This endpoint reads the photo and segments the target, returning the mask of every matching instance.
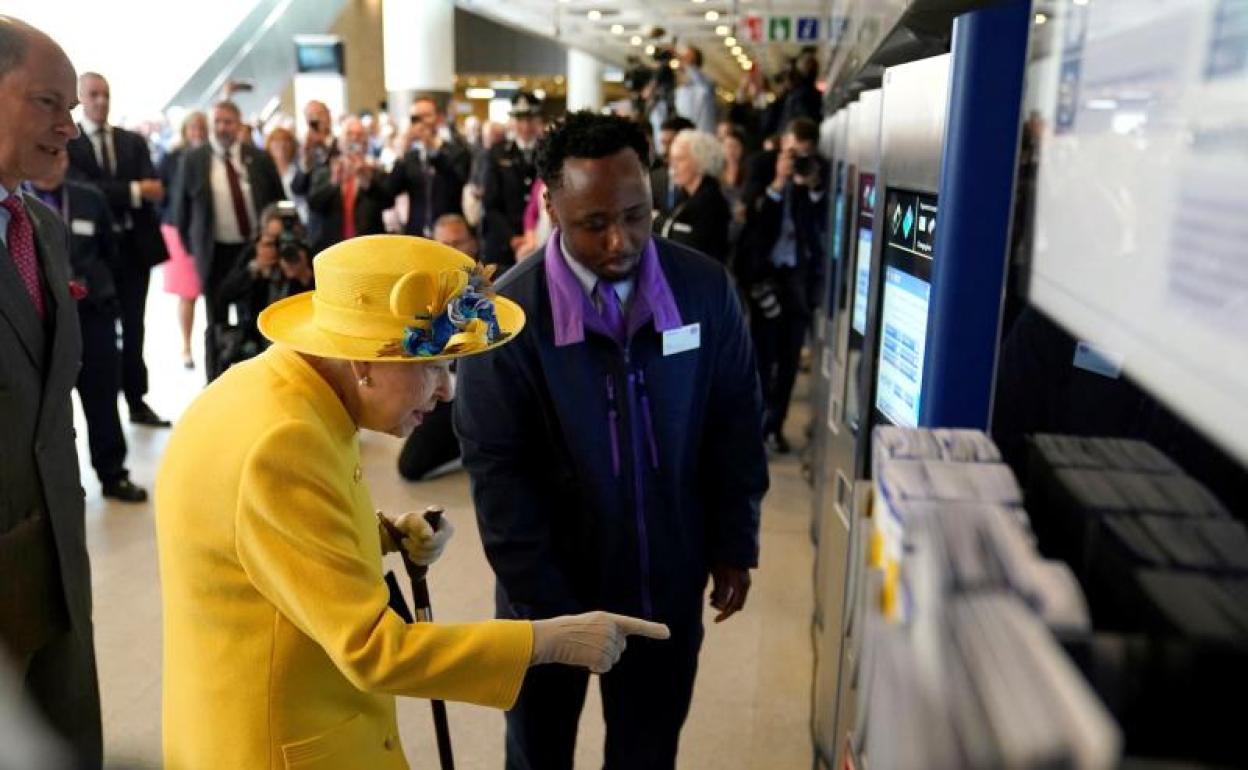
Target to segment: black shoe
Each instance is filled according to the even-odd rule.
[[[150,427],[165,428],[170,427],[171,423],[158,415],[147,405],[141,401],[136,405],[130,407],[130,422],[136,424]]]
[[[783,455],[787,454],[791,451],[791,447],[781,432],[776,432],[771,434],[767,438],[767,445],[774,453]]]
[[[142,503],[148,501],[148,494],[145,489],[133,483],[127,477],[118,481],[103,484],[103,497],[113,499],[127,503]]]

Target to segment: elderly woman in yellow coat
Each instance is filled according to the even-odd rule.
[[[234,367],[197,398],[172,434],[157,483],[156,514],[164,614],[164,760],[170,770],[197,768],[407,768],[396,728],[394,695],[464,701],[504,709],[512,705],[529,665],[556,663],[607,671],[622,653],[627,633],[665,638],[666,627],[602,612],[537,622],[493,621],[470,624],[405,624],[390,608],[381,565],[383,546],[397,547],[382,534],[361,470],[357,433],[360,427],[404,437],[452,390],[448,361],[459,356],[488,353],[520,332],[525,319],[518,306],[493,295],[481,270],[463,254],[427,240],[400,235],[352,239],[325,251],[314,261],[317,289],[272,305],[260,318],[261,331],[276,344],[256,359]],[[451,534],[445,522],[436,532],[415,513],[391,520],[406,535],[400,544],[417,563],[429,564]]]

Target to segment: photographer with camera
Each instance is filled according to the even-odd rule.
[[[748,213],[735,271],[750,300],[751,327],[767,409],[765,432],[770,446],[781,454],[790,450],[782,432],[796,378],[801,351],[821,286],[821,269],[826,215],[823,204],[829,172],[827,161],[817,155],[818,127],[811,119],[799,118],[788,124],[778,150],[763,152],[752,163],[743,198]]]
[[[342,150],[334,159],[312,171],[307,200],[310,212],[318,224],[313,229],[315,249],[317,253],[341,241],[360,235],[380,234],[386,232],[382,213],[392,205],[392,197],[385,188],[382,178],[384,173],[368,154],[369,136],[361,120],[351,116],[344,123]]]
[[[236,265],[220,285],[220,302],[236,311],[217,319],[210,331],[218,365],[217,377],[232,365],[257,355],[268,346],[268,342],[259,332],[256,321],[261,311],[275,302],[315,288],[311,259],[311,248],[294,202],[280,201],[267,206],[260,215],[261,226],[258,239],[243,250]]]

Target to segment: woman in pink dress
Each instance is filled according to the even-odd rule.
[[[195,303],[201,292],[201,288],[193,257],[189,254],[182,243],[173,219],[173,202],[179,192],[177,185],[181,160],[187,149],[201,145],[207,140],[208,128],[205,112],[195,111],[188,114],[181,127],[181,140],[178,146],[171,150],[162,161],[160,171],[166,193],[161,229],[170,257],[163,267],[165,290],[179,297],[178,317],[183,339],[183,362],[186,369],[194,369],[194,363],[191,351],[191,338],[194,316]]]

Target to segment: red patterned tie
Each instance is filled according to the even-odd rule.
[[[46,314],[40,279],[34,240],[32,223],[25,208],[21,204],[19,195],[11,194],[0,203],[10,214],[7,230],[7,247],[39,316],[42,320]]]

